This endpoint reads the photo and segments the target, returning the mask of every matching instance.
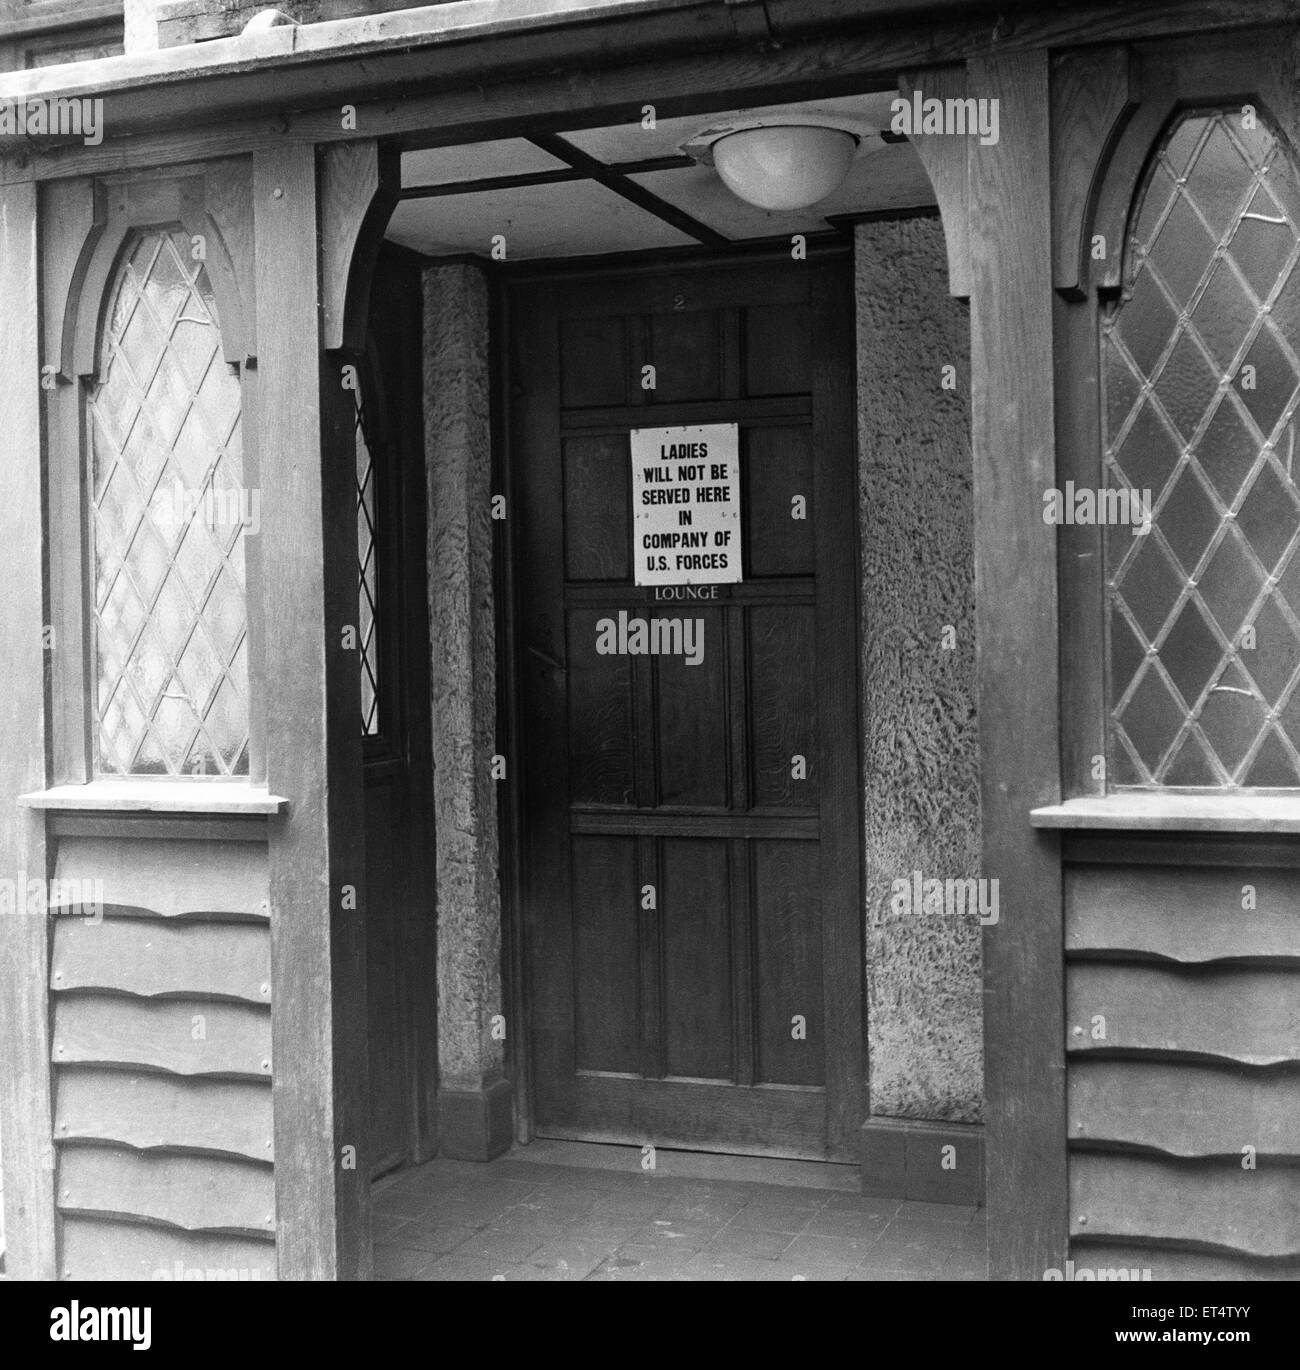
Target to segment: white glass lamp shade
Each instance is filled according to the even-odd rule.
[[[807,207],[827,197],[844,181],[858,149],[854,135],[833,127],[788,125],[751,128],[732,133],[714,143],[711,150],[715,168],[728,188],[745,202],[765,210],[793,210]]]

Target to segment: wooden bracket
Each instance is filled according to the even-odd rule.
[[[1137,63],[1130,49],[1117,48],[1064,55],[1054,61],[1051,73],[1052,106],[1051,111],[1053,271],[1055,289],[1076,297],[1085,292],[1091,273],[1093,220],[1101,183],[1113,149],[1139,102]],[[1118,268],[1123,248],[1123,223],[1106,236],[1103,263],[1113,257]]]
[[[61,379],[71,381],[74,375],[73,356],[77,309],[86,275],[107,223],[106,202],[103,187],[88,179],[80,179],[51,183],[43,189],[41,228],[43,244],[44,286],[47,303],[44,315],[42,364],[54,365]]]
[[[924,134],[913,130],[909,135],[934,188],[945,232],[949,269],[949,291],[954,296],[965,300],[971,293],[969,207],[968,137],[948,134]],[[967,96],[967,75],[964,67],[943,67],[904,73],[900,79],[900,95],[910,101],[917,92],[926,98],[963,99]]]
[[[370,139],[321,148],[321,257],[324,345],[326,351],[342,349],[359,354],[364,350],[370,285],[384,230],[400,196],[400,160],[397,152]]]

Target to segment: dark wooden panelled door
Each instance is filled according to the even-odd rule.
[[[516,282],[509,295],[513,473],[519,506],[519,668],[524,776],[523,917],[537,1131],[543,1135],[852,1160],[864,1093],[856,648],[855,451],[852,424],[851,279],[843,255],[807,261],[780,260]],[[634,428],[735,422],[739,425],[744,579],[706,599],[664,600],[635,585],[629,433]],[[643,618],[695,618],[702,623],[704,656],[598,654],[598,622],[623,612]]]

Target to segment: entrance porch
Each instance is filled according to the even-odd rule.
[[[654,1170],[643,1170],[639,1148],[537,1141],[486,1164],[440,1158],[374,1184],[375,1278],[389,1280],[547,1280],[612,1282],[673,1281],[817,1281],[982,1280],[986,1278],[984,1209],[862,1195],[854,1166],[658,1151]]]

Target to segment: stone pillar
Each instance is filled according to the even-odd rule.
[[[958,1124],[979,1121],[982,1107],[981,930],[978,918],[901,912],[890,903],[894,879],[978,877],[981,863],[975,657],[969,323],[964,307],[949,296],[944,230],[937,216],[861,223],[855,229],[863,609],[864,759],[866,838],[868,1037],[871,1116]]]
[[[163,0],[124,0],[124,51],[129,54],[155,50],[159,47],[159,42],[156,13]]]
[[[424,277],[425,341],[424,378],[425,445],[428,486],[428,576],[432,662],[432,705],[438,911],[439,1132],[442,1155],[485,1161],[509,1148],[512,1138],[512,1092],[504,1073],[504,1034],[493,1034],[493,1018],[503,1014],[496,779],[492,772],[496,748],[495,629],[492,565],[489,311],[486,279],[478,266],[460,264],[429,268]]]

